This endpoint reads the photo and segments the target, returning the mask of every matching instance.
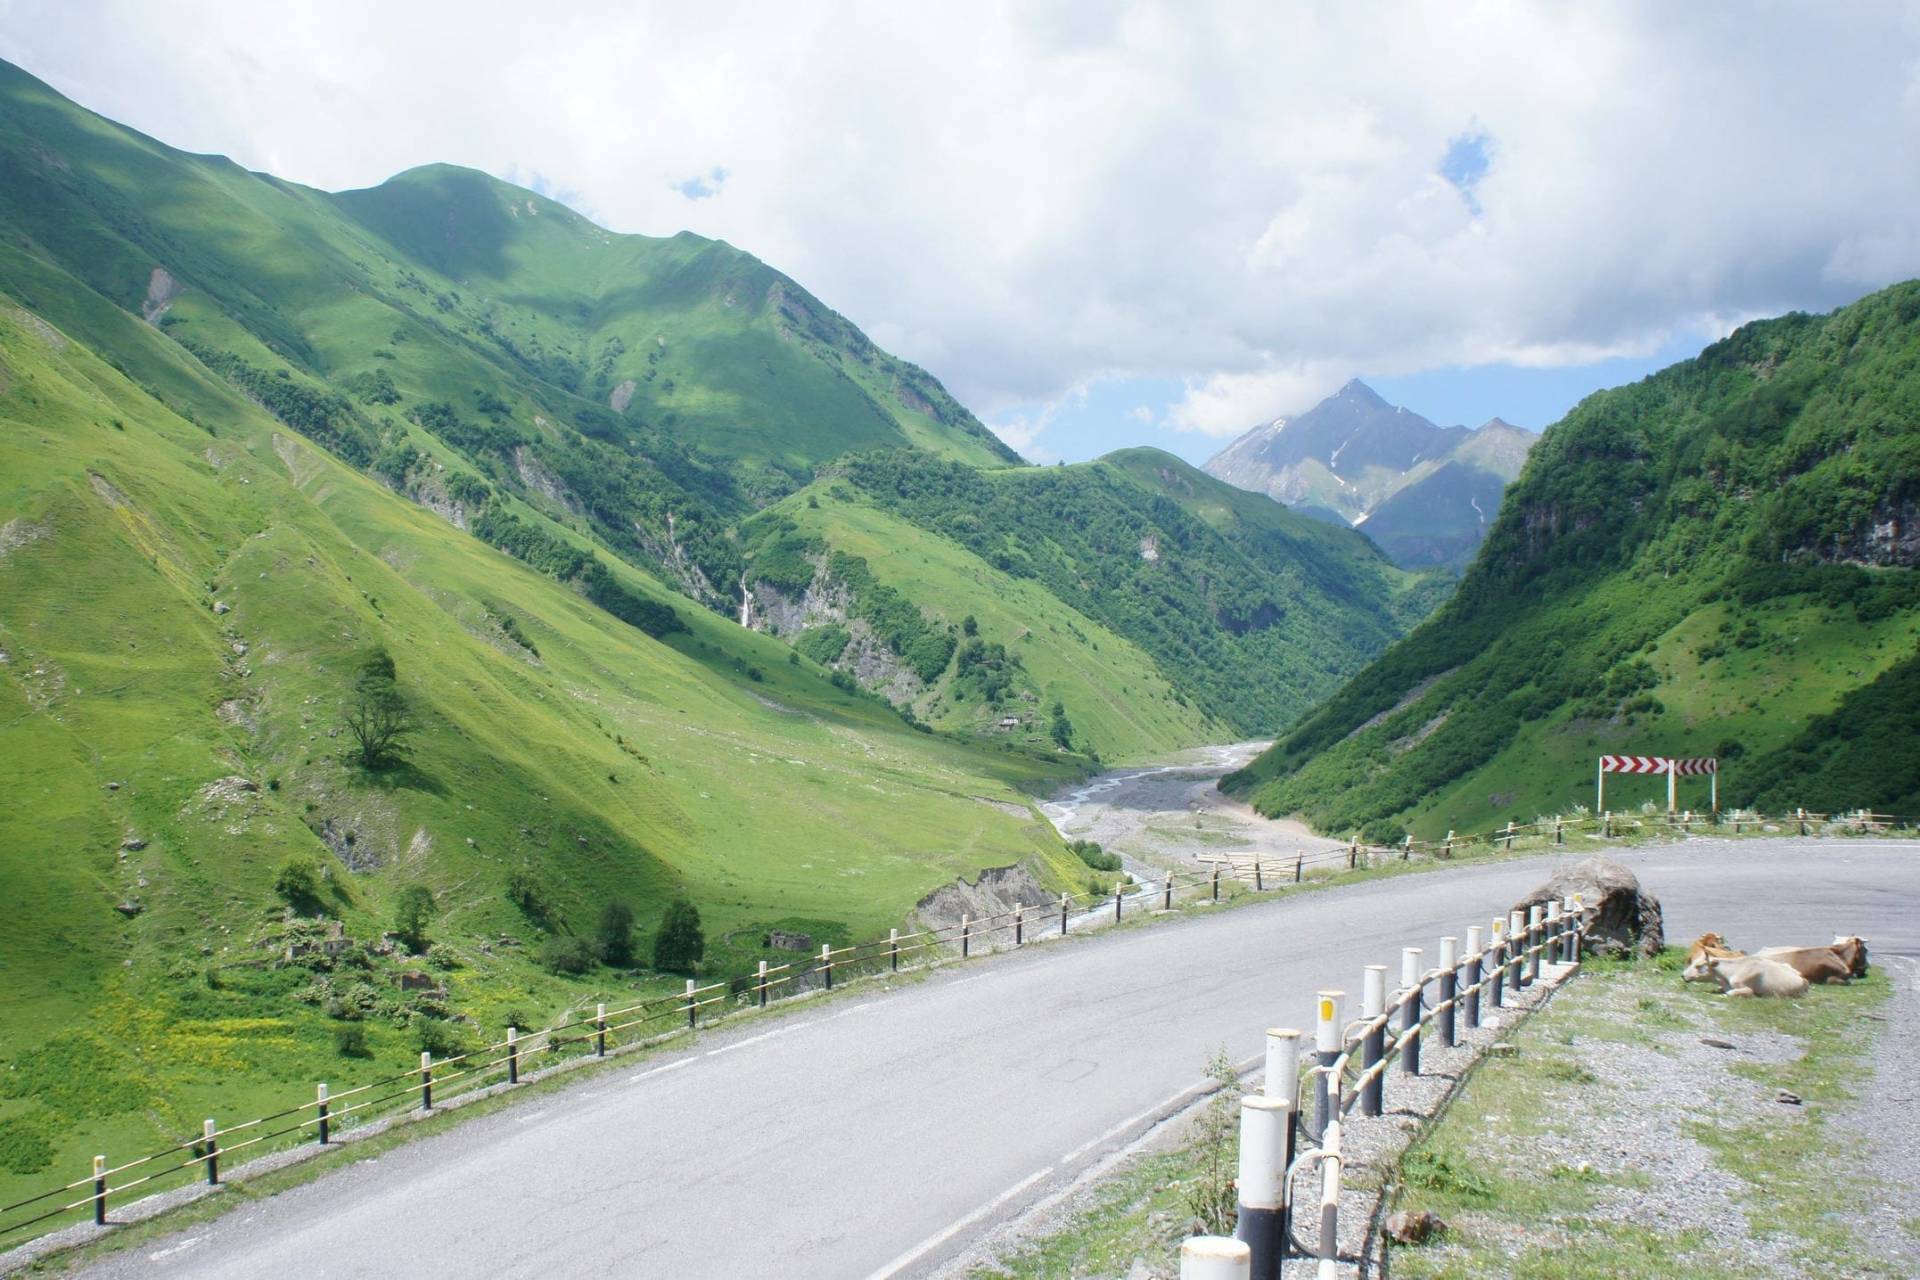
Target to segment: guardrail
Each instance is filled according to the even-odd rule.
[[[419,1066],[333,1094],[320,1082],[312,1100],[222,1128],[209,1118],[199,1134],[117,1166],[96,1155],[86,1176],[0,1207],[0,1245],[86,1220],[109,1226],[109,1209],[133,1189],[201,1169],[209,1186],[220,1186],[222,1160],[285,1137],[324,1148],[377,1115],[429,1115],[455,1099],[496,1087],[519,1085],[524,1066],[559,1063],[566,1055],[602,1057],[698,1029],[704,1009],[767,1008],[772,1001],[900,970],[1070,933],[1076,923],[1102,919],[1110,902],[1113,922],[1125,920],[1129,903],[1170,912],[1179,904],[1218,903],[1229,884],[1256,893],[1277,893],[1304,882],[1310,869],[1356,870],[1422,854],[1448,859],[1478,843],[1511,849],[1517,839],[1542,838],[1562,844],[1568,832],[1597,826],[1605,836],[1660,830],[1684,831],[1776,824],[1805,836],[1833,826],[1869,832],[1916,827],[1915,820],[1865,812],[1835,815],[1803,811],[1770,817],[1740,810],[1719,814],[1614,814],[1546,820],[1473,836],[1381,846],[1350,840],[1346,847],[1271,861],[1261,856],[1215,860],[1205,873],[1166,871],[1152,879],[1117,884],[1112,894],[1066,894],[1017,904],[1007,911],[906,932],[893,928],[887,938],[837,947],[823,945],[818,955],[773,966],[763,960],[754,974],[702,985],[689,978],[684,991],[568,1019],[527,1035],[510,1026],[504,1039],[439,1060],[423,1051]],[[1412,1020],[1389,1040],[1392,1049],[1417,1073],[1420,1029],[1427,1024],[1420,988],[1403,972],[1403,988],[1389,1008]],[[1484,984],[1477,977],[1462,994],[1442,993],[1438,1006],[1451,1018],[1455,1000],[1466,994],[1476,1014]],[[1384,1072],[1369,1058],[1367,1080],[1377,1095]],[[1468,961],[1484,959],[1470,932]],[[116,1182],[115,1177],[138,1171],[132,1180]]]
[[[1419,1045],[1429,1036],[1448,1046],[1458,1045],[1462,1015],[1468,1028],[1481,1027],[1485,1007],[1502,1007],[1507,993],[1519,993],[1540,979],[1543,964],[1576,964],[1592,912],[1576,896],[1493,919],[1490,930],[1469,926],[1464,955],[1455,936],[1440,939],[1438,966],[1421,969],[1421,948],[1403,948],[1400,988],[1388,996],[1386,964],[1364,967],[1361,1017],[1343,1022],[1344,990],[1318,992],[1314,1050],[1303,1059],[1298,1029],[1278,1028],[1267,1031],[1266,1071],[1261,1094],[1242,1096],[1235,1237],[1195,1237],[1181,1249],[1181,1280],[1277,1280],[1288,1258],[1314,1259],[1320,1280],[1338,1276],[1338,1215],[1342,1175],[1342,1118],[1358,1108],[1362,1116],[1382,1116],[1389,1068],[1398,1060],[1404,1075],[1420,1074]],[[1295,1230],[1302,1201],[1317,1206],[1312,1244],[1303,1242]],[[1301,1112],[1300,1088],[1304,1064],[1312,1097],[1312,1119]],[[1301,1174],[1315,1174],[1306,1197],[1299,1192]],[[1297,1151],[1302,1135],[1315,1145]],[[1425,1001],[1428,987],[1436,988],[1436,1000]]]

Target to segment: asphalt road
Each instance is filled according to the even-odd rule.
[[[453,1276],[861,1277],[922,1274],[1143,1128],[1200,1079],[1207,1056],[1223,1045],[1236,1060],[1258,1054],[1268,1025],[1307,1025],[1316,988],[1357,988],[1364,963],[1397,963],[1398,951],[1490,919],[1566,859],[1542,858],[1386,880],[983,959],[897,991],[877,989],[726,1033],[460,1126],[99,1264],[88,1276]],[[1920,954],[1920,844],[1866,840],[1694,842],[1623,855],[1665,905],[1670,939],[1716,929],[1742,945],[1826,941],[1835,933],[1861,933],[1877,952]]]

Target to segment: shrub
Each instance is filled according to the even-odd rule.
[[[372,1056],[368,1047],[365,1027],[359,1022],[349,1022],[335,1028],[334,1037],[337,1052],[343,1057],[366,1058]]]
[[[17,1175],[28,1175],[41,1172],[52,1165],[54,1153],[52,1141],[44,1125],[31,1118],[17,1115],[0,1121],[0,1170]]]
[[[317,864],[311,857],[294,856],[281,865],[274,880],[274,892],[298,913],[311,914],[319,911],[319,873]]]
[[[704,937],[697,908],[687,898],[679,897],[669,905],[653,945],[653,964],[655,969],[671,972],[690,973],[704,956]]]
[[[419,1049],[440,1058],[455,1056],[467,1052],[469,1045],[465,1033],[453,1023],[433,1017],[417,1016],[413,1024]]]
[[[587,939],[576,937],[554,937],[546,940],[538,951],[540,963],[551,972],[560,975],[581,975],[594,968],[598,959],[593,945]]]
[[[1097,871],[1115,872],[1122,869],[1122,861],[1118,856],[1105,852],[1099,843],[1089,840],[1077,840],[1069,843],[1068,847],[1090,868]]]

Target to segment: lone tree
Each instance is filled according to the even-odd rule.
[[[1065,709],[1063,702],[1056,700],[1051,709],[1050,735],[1053,742],[1063,750],[1070,749],[1072,741],[1073,727]]]
[[[414,955],[422,953],[427,947],[427,926],[436,912],[436,903],[430,890],[424,885],[414,884],[406,887],[401,893],[396,905],[393,931]]]
[[[634,917],[632,909],[625,902],[611,902],[603,909],[598,922],[596,941],[601,959],[608,965],[618,968],[632,967],[635,958],[632,931]]]
[[[273,890],[299,914],[317,914],[320,908],[320,880],[318,868],[312,857],[296,856],[282,864],[276,876]]]
[[[653,946],[653,965],[655,969],[670,972],[690,973],[704,956],[704,938],[697,909],[688,899],[681,897],[675,899],[668,907]]]
[[[415,728],[410,706],[397,684],[394,660],[384,649],[375,648],[362,659],[352,694],[344,713],[345,725],[357,744],[359,764],[371,771],[404,758],[407,751],[406,740]]]

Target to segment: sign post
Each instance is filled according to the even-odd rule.
[[[1672,778],[1674,761],[1668,758],[1649,756],[1602,755],[1598,761],[1595,812],[1605,812],[1604,793],[1605,776],[1610,773],[1633,774],[1658,774],[1665,773],[1669,775],[1669,812],[1675,808],[1675,797]]]
[[[1604,755],[1599,757],[1596,778],[1596,812],[1605,812],[1604,793],[1605,776],[1610,773],[1633,774],[1666,774],[1668,781],[1668,814],[1677,812],[1677,777],[1681,775],[1704,775],[1709,776],[1712,788],[1711,809],[1718,814],[1717,787],[1717,758],[1693,758],[1685,759],[1651,756],[1626,756]]]

